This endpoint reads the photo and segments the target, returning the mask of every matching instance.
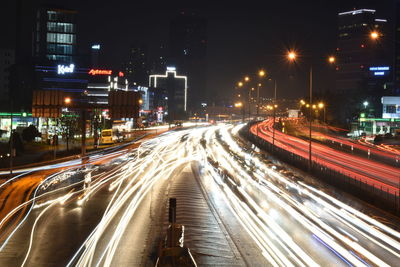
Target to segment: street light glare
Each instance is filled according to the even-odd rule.
[[[337,59],[333,56],[330,56],[328,59],[329,63],[334,63],[336,60]]]
[[[297,56],[295,52],[293,51],[289,51],[287,56],[290,61],[294,61],[295,60]]]
[[[243,82],[238,82],[238,86],[241,87],[243,86]]]
[[[70,104],[71,102],[71,98],[70,97],[66,97],[65,99],[64,97],[64,103],[66,104]]]
[[[244,79],[247,83],[250,79],[247,75]]]
[[[324,103],[319,103],[318,106],[320,109],[324,108]]]
[[[260,77],[264,77],[266,73],[265,72],[264,70],[260,70],[258,74],[259,74]]]
[[[375,40],[379,38],[379,33],[376,31],[374,31],[370,33],[370,38],[374,40]]]

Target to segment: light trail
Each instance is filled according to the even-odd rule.
[[[323,145],[313,142],[312,157],[313,161],[319,164],[343,174],[351,178],[383,190],[393,194],[399,194],[398,181],[399,183],[400,169],[366,159],[350,154],[338,151]],[[288,151],[307,159],[308,156],[309,142],[283,133],[279,131],[275,131],[275,145]],[[257,127],[260,127],[258,135],[262,138],[269,142],[272,142],[272,121],[268,120],[251,128],[251,132],[255,135],[257,135]]]
[[[85,188],[77,191],[67,199],[79,204],[81,209],[85,209],[88,201],[102,189],[108,190],[110,197],[100,220],[68,262],[67,266],[114,266],[117,253],[123,244],[122,239],[135,214],[145,198],[156,184],[169,178],[186,165],[192,162],[199,162],[204,171],[200,178],[202,182],[214,185],[215,191],[207,191],[210,195],[215,194],[221,197],[233,215],[231,219],[237,220],[241,226],[238,230],[244,229],[254,241],[260,252],[272,266],[322,266],[343,264],[357,266],[373,265],[386,266],[392,265],[400,260],[400,233],[342,202],[316,187],[298,179],[285,175],[259,157],[243,143],[238,140],[236,135],[243,125],[233,126],[221,124],[217,126],[197,128],[167,133],[154,139],[143,142],[138,148],[115,157],[114,161],[107,164],[108,170],[94,175]],[[63,198],[58,195],[55,199],[40,204],[43,210],[36,219],[31,234],[31,242],[22,264],[28,264],[31,248],[35,245],[34,230],[43,214],[56,206]],[[65,179],[72,179],[63,171],[45,181],[41,186]]]
[[[366,262],[373,265],[388,266],[387,260],[396,262],[399,257],[399,233],[377,222],[373,219],[349,207],[343,203],[330,197],[330,203],[320,199],[322,192],[316,196],[315,188],[300,182],[296,182],[267,166],[255,157],[247,154],[232,138],[225,129],[220,131],[222,144],[216,139],[207,141],[210,146],[214,145],[213,151],[220,167],[229,173],[229,178],[215,178],[220,176],[210,164],[208,171],[213,178],[221,187],[227,202],[237,218],[255,240],[264,255],[274,263],[283,266],[291,265],[312,264],[312,259],[301,264],[300,259],[304,259],[304,255],[317,256],[308,246],[296,247],[298,243],[305,242],[295,237],[288,226],[281,228],[265,210],[272,210],[271,206],[281,208],[281,216],[288,217],[298,222],[298,225],[306,231],[310,237],[314,237],[334,255],[344,262],[356,266],[364,266]],[[389,253],[392,257],[386,258],[375,255],[376,253],[381,254]],[[274,235],[265,235],[271,226]],[[286,251],[287,258],[278,252],[281,250]],[[375,249],[371,252],[370,241],[374,243]],[[350,238],[343,231],[344,227],[346,233],[352,233]],[[247,170],[255,168],[252,173]],[[355,212],[350,214],[343,210]],[[210,154],[208,150],[202,154]],[[345,224],[341,218],[346,218]],[[288,264],[288,260],[293,263]],[[354,241],[355,237],[358,241]]]

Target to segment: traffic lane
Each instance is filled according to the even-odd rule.
[[[299,185],[290,185],[293,182],[289,182],[282,183],[278,181],[272,180],[273,184],[269,194],[264,195],[256,190],[261,188],[255,185],[255,188],[251,178],[241,182],[238,184],[243,184],[242,188],[251,195],[253,200],[258,198],[258,202],[261,207],[268,206],[272,201],[264,201],[272,193],[276,192],[280,193],[274,198],[279,199],[287,199],[289,206],[282,205],[287,211],[291,205],[298,202],[294,207],[299,206],[300,214],[296,214],[295,210],[284,217],[291,216],[294,218],[301,217],[308,214],[309,219],[313,221],[316,226],[321,227],[330,235],[334,233],[335,239],[344,246],[351,240],[346,238],[352,238],[358,233],[363,234],[362,238],[367,239],[364,243],[364,248],[371,248],[373,253],[380,255],[380,259],[396,262],[398,258],[398,249],[395,248],[400,246],[395,240],[391,240],[389,246],[380,240],[381,245],[376,242],[375,237],[380,235],[372,225],[364,225],[364,221],[357,220],[351,224],[336,215],[339,214],[351,222],[352,215],[344,212],[341,206],[337,207],[325,202],[321,203],[321,199],[311,194],[309,198],[303,193],[307,191],[302,190],[302,194],[299,194],[300,191],[294,190],[288,191],[288,188],[297,188]],[[327,218],[335,218],[331,225],[328,220],[323,220],[320,222],[321,215],[327,212],[328,210],[331,214]],[[363,249],[358,247],[357,244],[353,244],[349,249],[350,254],[357,255],[354,251],[363,251]],[[231,173],[247,173],[240,169]],[[366,246],[372,242],[378,246]],[[307,210],[312,211],[316,216],[310,216],[311,214]],[[232,162],[231,167],[233,168],[238,165]],[[378,253],[384,248],[386,250],[382,253]],[[257,164],[253,167],[257,168],[261,166]],[[350,233],[354,230],[356,234],[352,235]],[[258,172],[253,170],[253,176]],[[237,180],[241,181],[240,177],[236,177]],[[279,189],[279,191],[275,190],[276,185]],[[337,232],[331,232],[335,228]],[[349,235],[349,237],[343,237],[343,235]],[[327,228],[326,224],[333,229]],[[351,229],[346,229],[348,225]],[[389,251],[394,249],[394,253]],[[369,257],[374,260],[374,256]],[[361,256],[356,257],[362,257],[363,253],[361,252]],[[316,237],[313,231],[313,237]],[[270,177],[267,179],[271,179],[274,177]],[[244,164],[239,164],[243,167]],[[241,162],[245,162],[243,159]],[[326,245],[321,242],[324,246]],[[379,262],[379,260],[374,261]]]
[[[319,163],[324,165],[328,164],[327,166],[338,170],[341,172],[346,169],[342,168],[347,166],[348,170],[352,170],[352,176],[358,177],[358,179],[362,178],[367,179],[377,187],[379,188],[383,186],[385,190],[389,190],[389,192],[394,193],[398,191],[398,188],[393,186],[387,183],[395,183],[396,179],[396,174],[399,173],[398,169],[389,167],[392,171],[389,171],[387,166],[383,166],[383,169],[380,169],[379,170],[381,164],[377,164],[372,161],[363,162],[363,166],[358,166],[357,161],[353,157],[351,164],[344,162],[338,162],[343,166],[338,166],[336,162],[331,162],[329,157],[325,160],[319,160]],[[296,143],[288,142],[289,139],[294,139],[294,137],[289,137],[285,135],[276,130],[275,140],[275,144],[278,146],[303,157],[306,158],[308,157],[308,144],[300,144],[302,143],[296,139]],[[377,180],[375,176],[372,176],[365,172],[366,165],[369,169],[373,168],[373,173],[377,174],[381,174],[382,170],[386,171],[385,175],[390,175],[391,179],[390,180],[385,176],[379,175],[378,179],[382,181]],[[257,134],[271,143],[272,138],[270,131],[266,131],[262,128],[263,129]],[[318,153],[315,152],[315,150],[320,151],[324,151],[329,149],[321,148],[316,147],[313,153],[313,159],[318,159]],[[252,133],[256,135],[258,131],[252,128]]]
[[[257,225],[263,230],[263,234],[267,234],[268,237],[266,242],[275,246],[282,255],[287,255],[289,262],[291,258],[286,251],[287,245],[282,246],[282,240],[286,240],[278,232],[277,228],[281,228],[294,242],[298,246],[317,263],[323,266],[334,264],[339,266],[345,264],[330,249],[321,243],[318,239],[314,237],[314,233],[305,227],[298,221],[298,217],[304,217],[294,209],[288,210],[290,204],[283,205],[281,201],[282,196],[271,190],[266,193],[259,189],[260,187],[252,185],[251,181],[244,179],[240,175],[241,171],[237,170],[229,173],[233,180],[242,181],[243,186],[234,186],[238,189],[241,188],[248,193],[251,199],[245,198],[241,194],[237,195],[239,191],[235,190],[233,191],[240,200],[251,208],[249,201],[255,201],[262,209],[269,220]],[[251,213],[242,216],[244,210],[234,209],[238,218],[242,217],[245,221],[247,217],[251,218]],[[230,203],[232,207],[235,207],[234,201],[228,194],[225,202]],[[215,194],[223,194],[227,191],[227,187],[221,191]],[[275,223],[275,227],[271,225],[272,221]],[[231,166],[239,166],[240,164],[234,164]],[[259,213],[257,215],[263,218]],[[246,172],[242,166],[244,172]]]
[[[20,206],[29,200],[34,189],[39,185],[43,178],[41,175],[35,175],[27,179],[19,180],[12,183],[1,191],[0,196],[1,200],[0,213],[0,241],[2,241],[6,238],[10,231],[13,227],[12,226],[16,224],[21,217],[29,206],[29,205]]]
[[[76,165],[72,165],[68,167],[55,168],[51,170],[46,169],[41,171],[37,171],[26,176],[10,181],[6,184],[3,184],[3,189],[0,194],[0,199],[2,199],[1,205],[2,209],[0,211],[0,221],[2,220],[12,211],[22,204],[29,200],[30,194],[46,177],[54,173],[64,170],[64,171],[81,166],[83,166],[79,160]],[[141,142],[135,142],[128,145],[128,148],[121,151],[114,152],[107,154],[100,152],[92,156],[85,164],[104,165],[123,154],[125,154],[139,146]],[[153,138],[157,135],[155,134],[147,136],[143,141]],[[18,212],[18,214],[25,210],[26,207],[22,207]],[[33,180],[35,182],[29,182]],[[11,194],[8,192],[14,192]]]
[[[32,249],[29,255],[27,266],[65,266],[73,255],[100,220],[110,198],[110,192],[106,189],[102,189],[93,196],[90,200],[86,202],[84,207],[77,205],[77,200],[75,197],[63,205],[57,204],[47,211],[39,220],[33,235],[33,240]],[[20,229],[15,234],[4,249],[0,254],[0,266],[21,266],[23,260],[27,252],[32,227],[40,213],[44,208],[34,210]]]

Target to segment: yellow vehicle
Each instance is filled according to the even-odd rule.
[[[114,143],[113,130],[111,129],[105,129],[101,131],[100,144],[109,144]]]

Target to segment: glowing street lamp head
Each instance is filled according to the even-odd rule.
[[[243,86],[243,82],[238,82],[238,86],[241,87]]]
[[[287,55],[287,56],[290,62],[291,61],[295,61],[297,57],[297,54],[293,51],[289,51]]]
[[[246,82],[250,81],[250,79],[247,75],[244,79]]]
[[[300,100],[300,104],[303,105],[305,105],[306,104],[304,100],[302,100],[304,99]]]
[[[372,31],[370,34],[370,38],[373,40],[377,40],[379,37],[379,33],[376,31]]]
[[[71,102],[71,98],[69,97],[65,97],[64,100],[65,105],[66,104],[70,104]]]
[[[324,109],[324,102],[323,104],[322,102],[318,104],[318,108],[322,109],[323,107]]]
[[[328,59],[328,62],[332,64],[333,63],[335,63],[336,59],[334,56],[330,56]]]
[[[264,77],[266,74],[264,70],[260,70],[258,74],[259,76],[260,77]]]
[[[236,103],[235,102],[235,107],[238,108],[242,107],[242,103],[240,102]]]
[[[141,99],[140,98],[138,102],[140,103],[138,104],[143,104],[143,100]]]

